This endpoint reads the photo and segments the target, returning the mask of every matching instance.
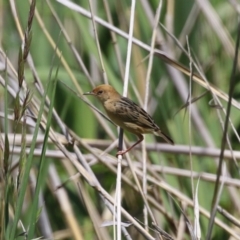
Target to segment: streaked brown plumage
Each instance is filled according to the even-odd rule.
[[[100,100],[104,107],[108,116],[115,124],[128,131],[138,136],[139,140],[133,145],[129,148],[123,151],[119,151],[116,155],[122,155],[131,150],[135,146],[141,142],[144,138],[142,134],[152,133],[163,138],[167,142],[173,145],[173,141],[166,135],[165,135],[155,123],[151,116],[143,109],[131,100],[127,98],[120,95],[112,86],[108,85],[99,85],[90,92],[83,93],[86,95],[91,95],[95,96]]]

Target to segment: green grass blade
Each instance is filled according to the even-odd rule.
[[[54,99],[55,95],[57,78],[57,72],[54,81],[52,82],[49,81],[49,91],[47,92],[51,93],[51,100],[48,113],[46,130],[45,133],[42,151],[40,159],[40,166],[39,168],[37,180],[36,187],[34,195],[32,209],[30,218],[30,222],[28,234],[28,239],[32,239],[34,236],[35,228],[35,224],[39,216],[38,205],[38,201],[40,192],[42,185],[44,182],[44,177],[46,174],[49,164],[49,163],[45,158],[45,154],[47,149],[47,145],[49,133],[51,125],[52,114],[53,108]],[[51,89],[50,85],[53,85]]]

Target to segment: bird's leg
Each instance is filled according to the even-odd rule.
[[[127,149],[126,150],[122,150],[117,152],[116,157],[119,155],[123,155],[128,152],[137,145],[142,142],[144,138],[143,135],[140,134],[138,135],[139,139],[137,142]]]

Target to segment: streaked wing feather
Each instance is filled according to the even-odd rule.
[[[134,123],[135,123],[142,127],[147,128],[154,129],[158,130],[159,128],[154,122],[150,115],[143,109],[131,100],[127,98],[123,97],[122,96],[121,100],[115,103],[116,111],[120,116],[121,114],[121,119],[125,121],[125,122]],[[127,111],[127,115],[126,113]]]

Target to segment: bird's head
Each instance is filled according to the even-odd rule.
[[[105,85],[100,85],[95,88],[90,92],[87,92],[82,95],[91,95],[95,96],[103,103],[108,100],[111,99],[119,98],[120,96],[120,95],[112,86],[103,84]]]

